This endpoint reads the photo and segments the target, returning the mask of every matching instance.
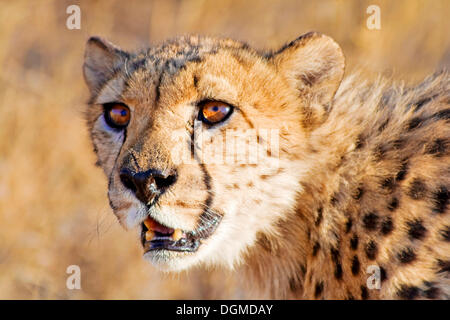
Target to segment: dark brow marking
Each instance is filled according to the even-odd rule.
[[[164,71],[161,71],[160,76],[159,74],[158,80],[155,87],[155,103],[153,104],[157,105],[159,101],[160,97],[160,87],[163,79],[164,73]]]
[[[361,299],[365,300],[368,299],[368,291],[366,287],[367,286],[361,285]]]

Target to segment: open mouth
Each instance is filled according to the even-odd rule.
[[[201,223],[195,230],[187,231],[179,229],[175,229],[165,226],[148,216],[142,224],[141,241],[145,252],[156,250],[165,250],[191,252],[197,251],[202,241],[210,236],[214,232],[222,217],[220,214],[208,212],[207,219],[204,217],[200,219]]]

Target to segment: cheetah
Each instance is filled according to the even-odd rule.
[[[87,40],[83,72],[91,96],[85,114],[95,153],[108,181],[108,198],[119,223],[126,229],[137,229],[145,259],[162,271],[175,272],[197,266],[220,266],[232,269],[252,285],[251,296],[281,299],[448,299],[450,295],[450,78],[446,71],[437,72],[417,85],[398,84],[383,78],[368,82],[356,73],[344,78],[345,58],[339,45],[326,35],[311,31],[277,50],[259,51],[245,43],[229,39],[198,36],[182,36],[134,53],[127,52],[98,36]]]

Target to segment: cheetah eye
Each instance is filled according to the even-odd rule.
[[[103,104],[104,108],[104,117],[107,124],[111,127],[117,129],[121,129],[125,128],[128,124],[130,120],[130,110],[125,104],[117,102]]]
[[[231,114],[233,110],[233,107],[223,102],[217,101],[208,101],[201,104],[200,110],[198,118],[203,122],[210,125],[218,123],[226,120]]]

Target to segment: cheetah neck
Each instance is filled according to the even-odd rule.
[[[252,284],[260,284],[259,292],[264,292],[264,297],[275,298],[314,298],[321,289],[317,287],[319,272],[321,281],[325,281],[325,277],[339,277],[343,270],[340,270],[338,249],[340,240],[340,235],[346,233],[355,219],[353,212],[345,210],[351,200],[347,196],[355,193],[357,182],[353,180],[354,173],[360,170],[355,149],[364,119],[356,118],[352,114],[355,108],[361,107],[362,101],[353,100],[354,104],[351,108],[337,107],[343,96],[337,96],[336,106],[325,123],[311,134],[309,148],[310,152],[301,160],[303,166],[308,166],[308,175],[302,178],[302,192],[297,196],[295,209],[285,213],[285,219],[278,222],[276,235],[260,234],[256,245],[248,252],[246,271],[250,276]],[[367,107],[366,118],[369,119],[373,113]],[[341,299],[347,294],[343,293]]]

